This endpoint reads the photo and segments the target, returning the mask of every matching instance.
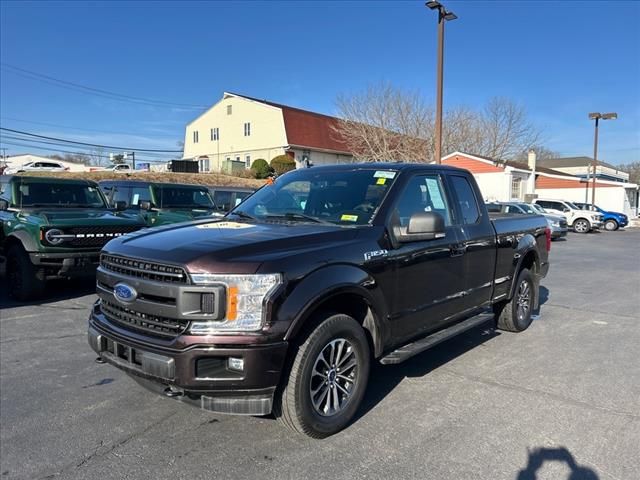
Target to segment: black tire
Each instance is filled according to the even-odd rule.
[[[44,272],[36,268],[32,263],[28,255],[21,246],[14,245],[9,248],[7,254],[7,262],[6,271],[9,295],[17,300],[24,301],[41,296],[44,291],[45,283]]]
[[[604,226],[605,230],[610,231],[614,231],[618,230],[619,226],[619,225],[616,220],[612,219],[608,219],[604,224]]]
[[[320,323],[303,338],[295,355],[289,362],[289,367],[283,374],[283,383],[276,393],[273,411],[276,418],[293,431],[315,438],[325,438],[340,431],[351,421],[359,406],[365,393],[370,367],[370,349],[364,330],[352,317],[342,314],[328,314],[320,319]],[[343,368],[342,372],[355,380],[349,388],[349,382],[334,368],[323,376],[314,373],[316,366],[327,365],[327,355],[323,364],[320,359],[332,346],[345,351],[337,352],[336,357],[343,359],[341,365],[349,365],[355,359],[355,367]],[[315,398],[325,398],[319,402],[319,407],[314,406],[312,390],[315,386],[319,392]],[[332,402],[340,407],[332,413],[326,411],[331,409]],[[343,347],[339,347],[340,341],[344,341]],[[333,382],[329,383],[332,374]],[[344,345],[350,345],[350,350]],[[331,356],[335,350],[330,350]],[[327,394],[322,397],[322,391]],[[323,415],[319,410],[325,410]]]
[[[591,230],[591,226],[589,221],[585,219],[581,218],[576,220],[575,220],[573,224],[573,228],[576,233],[586,234],[587,233]]]
[[[532,274],[529,269],[523,269],[519,274],[516,281],[516,285],[513,297],[508,301],[494,306],[494,311],[496,318],[498,328],[502,330],[514,332],[520,332],[526,330],[532,322],[532,310],[535,303],[535,299],[538,293],[535,290],[535,285]],[[525,293],[526,289],[526,300],[523,298]],[[518,307],[526,307],[526,309],[521,309]],[[522,303],[518,302],[522,299]]]

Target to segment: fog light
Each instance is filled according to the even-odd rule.
[[[239,358],[229,357],[228,362],[228,368],[232,370],[241,371],[245,370],[244,369],[244,362],[243,358]]]

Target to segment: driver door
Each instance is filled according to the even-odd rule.
[[[388,259],[393,266],[394,286],[391,320],[394,339],[399,343],[437,329],[443,326],[449,318],[463,310],[464,270],[464,257],[457,248],[459,243],[458,230],[454,225],[452,204],[446,191],[444,179],[440,174],[430,174],[413,176],[405,186],[403,191],[399,196],[392,215],[399,217],[401,226],[406,226],[412,214],[428,211],[433,211],[442,215],[445,221],[445,237],[431,240],[404,243],[389,252]]]

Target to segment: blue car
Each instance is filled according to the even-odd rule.
[[[572,202],[580,208],[584,210],[588,210],[598,212],[604,216],[603,221],[605,230],[609,231],[613,231],[618,230],[618,228],[627,226],[629,222],[628,218],[625,214],[617,212],[606,211],[597,206],[592,204]]]

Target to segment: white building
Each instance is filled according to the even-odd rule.
[[[334,130],[338,122],[337,118],[232,93],[224,93],[222,99],[201,115],[186,126],[183,159],[193,159],[199,162],[201,171],[228,171],[240,165],[248,169],[254,160],[261,158],[268,162],[275,157],[284,154],[290,155],[296,162],[297,167],[305,166],[307,161],[315,165],[350,162],[352,158],[345,143]]]
[[[530,152],[528,164],[508,161],[506,162],[496,161],[483,156],[461,152],[455,152],[442,158],[442,163],[469,170],[474,176],[486,201],[526,201],[532,194],[541,197],[591,203],[591,182],[587,185],[586,179],[553,169],[537,165],[535,153]],[[633,217],[638,216],[638,185],[618,181],[596,180],[596,205],[606,210],[621,212]]]
[[[593,167],[592,169],[593,159],[590,157],[583,156],[581,157],[567,157],[539,160],[538,165],[550,168],[561,172],[570,174],[584,179],[593,177]],[[602,162],[598,161],[596,168],[596,178],[599,180],[605,180],[621,182],[629,182],[629,173],[618,170],[615,166]]]

